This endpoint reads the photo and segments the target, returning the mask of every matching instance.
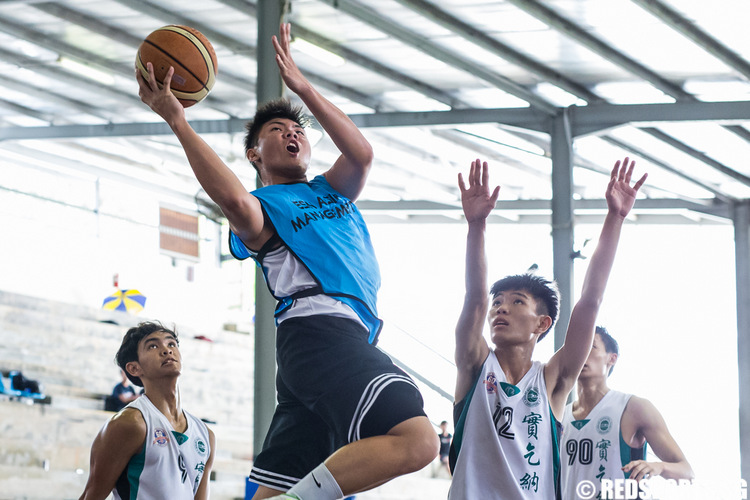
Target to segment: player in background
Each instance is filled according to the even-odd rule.
[[[104,500],[112,493],[115,500],[149,500],[158,499],[183,500],[209,500],[209,478],[214,456],[215,440],[213,432],[199,419],[183,410],[177,384],[183,367],[176,331],[167,328],[156,322],[145,322],[127,330],[116,356],[116,361],[134,385],[145,388],[145,393],[112,417],[96,436],[91,449],[89,479],[79,500]]]
[[[619,358],[619,345],[604,327],[597,326],[593,345],[577,381],[577,399],[566,407],[563,421],[562,472],[563,500],[583,500],[577,488],[581,481],[590,481],[597,491],[592,498],[601,498],[601,479],[627,479],[639,480],[659,476],[669,479],[693,479],[694,475],[691,467],[680,448],[670,433],[662,416],[653,404],[646,399],[609,389],[607,380]],[[646,461],[646,444],[651,446],[659,461]]]

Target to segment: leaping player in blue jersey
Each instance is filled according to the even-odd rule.
[[[559,436],[565,403],[591,348],[596,319],[613,263],[623,223],[634,204],[637,192],[646,179],[646,174],[631,187],[634,164],[627,159],[614,165],[606,192],[608,210],[596,250],[590,260],[580,298],[572,311],[564,345],[545,364],[531,360],[535,346],[554,325],[559,309],[559,294],[554,283],[537,275],[527,274],[505,277],[488,288],[485,248],[486,220],[497,202],[500,187],[490,190],[487,162],[473,161],[468,178],[468,187],[459,173],[463,209],[468,225],[465,301],[456,328],[456,351],[457,379],[454,411],[455,427],[451,455],[453,478],[449,498],[453,500],[497,499],[509,500],[559,499]],[[492,349],[482,335],[485,321],[489,323]]]
[[[309,181],[306,177],[312,151],[303,126],[306,122],[301,110],[284,101],[275,101],[258,108],[245,139],[246,157],[252,162],[264,187],[249,193],[236,176],[188,124],[182,107],[169,90],[173,70],[168,71],[163,90],[158,87],[150,64],[148,80],[137,74],[141,99],[166,121],[180,141],[198,181],[227,217],[232,232],[230,246],[235,258],[253,257],[262,267],[268,287],[279,302],[276,312],[277,332],[277,384],[278,404],[262,450],[257,456],[249,478],[261,485],[253,498],[335,499],[374,487],[400,475],[421,469],[435,458],[440,443],[424,411],[422,397],[414,382],[374,345],[381,327],[375,304],[380,277],[369,234],[354,202],[362,191],[373,160],[373,149],[352,121],[313,87],[294,63],[290,51],[290,26],[284,23],[273,41],[280,74],[287,87],[297,94],[342,154],[329,170]]]

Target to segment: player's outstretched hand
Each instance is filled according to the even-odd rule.
[[[622,162],[622,167],[619,159],[615,164],[611,174],[611,178],[606,191],[606,198],[608,206],[610,212],[624,218],[628,215],[634,204],[636,197],[638,191],[647,178],[648,174],[644,174],[633,186],[630,185],[631,179],[635,164],[635,160],[629,163],[629,158],[626,157]]]
[[[143,102],[147,105],[167,122],[171,124],[175,117],[184,116],[184,109],[178,100],[171,91],[171,82],[174,72],[174,68],[170,67],[165,77],[164,82],[161,89],[156,81],[153,66],[151,62],[147,62],[146,65],[149,75],[148,79],[144,78],[140,71],[136,68],[135,72],[139,87],[139,96]]]
[[[479,159],[475,159],[472,163],[468,178],[470,186],[466,187],[462,174],[458,173],[458,185],[461,192],[461,198],[464,214],[468,223],[486,219],[495,206],[499,195],[500,186],[496,186],[493,192],[490,195],[489,186],[489,175],[487,162],[482,163]]]
[[[298,68],[291,55],[290,45],[291,39],[289,23],[282,23],[280,27],[279,36],[272,36],[272,42],[276,52],[276,61],[279,68],[281,77],[288,88],[299,95],[305,88],[310,86],[309,82]]]

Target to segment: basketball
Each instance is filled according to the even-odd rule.
[[[218,68],[216,54],[209,40],[195,28],[178,25],[169,25],[160,28],[149,34],[139,46],[135,64],[147,81],[148,79],[147,61],[152,63],[157,83],[161,87],[170,66],[175,67],[171,83],[171,90],[185,108],[204,100],[214,85]]]

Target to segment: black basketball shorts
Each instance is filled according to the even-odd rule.
[[[360,439],[387,434],[394,426],[411,418],[424,415],[422,396],[411,378],[402,370],[394,365],[390,358],[376,347],[367,343],[367,330],[355,321],[330,316],[319,315],[286,319],[277,328],[277,406],[261,452],[256,458],[249,478],[254,482],[278,490],[286,491],[340,447]]]

